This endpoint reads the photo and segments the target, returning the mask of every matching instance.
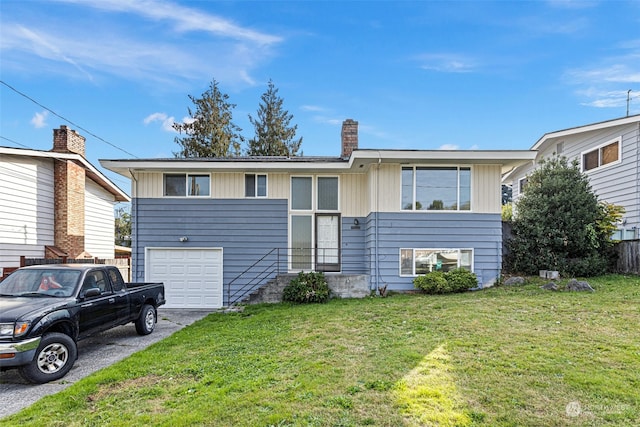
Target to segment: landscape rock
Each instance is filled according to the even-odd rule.
[[[515,276],[516,277],[511,277],[504,282],[504,285],[521,285],[525,283],[525,279],[523,277]]]
[[[566,290],[571,291],[583,291],[594,292],[595,290],[590,286],[588,282],[584,281],[579,281],[575,279],[570,279],[566,286]]]
[[[543,289],[553,291],[558,291],[559,289],[558,285],[554,282],[550,282],[540,287]]]

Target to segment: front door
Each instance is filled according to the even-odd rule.
[[[340,214],[316,214],[316,271],[335,272],[340,271]]]

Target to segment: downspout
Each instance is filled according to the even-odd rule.
[[[137,276],[138,272],[137,264],[138,254],[138,209],[137,205],[138,189],[138,181],[132,171],[129,168],[128,170],[134,182],[134,190],[132,200],[132,208],[134,212],[133,224],[132,225],[132,234],[135,233],[135,237],[131,235],[132,241],[132,257],[135,253],[136,264],[132,266],[132,270],[135,266],[135,277],[132,273],[132,281],[136,281]]]
[[[380,192],[379,186],[380,178],[380,173],[381,155],[379,150],[378,153],[378,161],[376,171],[376,204],[375,227],[375,290],[377,294],[379,287],[379,280],[380,276],[379,269],[379,245],[378,241],[379,229],[379,222],[380,206],[379,208]]]

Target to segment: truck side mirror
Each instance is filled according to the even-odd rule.
[[[89,288],[91,289],[87,289],[84,293],[84,298],[90,298],[98,296],[102,295],[101,294],[101,290],[98,288]]]

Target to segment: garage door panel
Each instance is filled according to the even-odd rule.
[[[171,249],[149,248],[147,252],[148,259],[147,266],[147,276],[149,281],[164,281],[167,302],[166,307],[171,308],[221,308],[223,303],[222,258],[222,249]]]

